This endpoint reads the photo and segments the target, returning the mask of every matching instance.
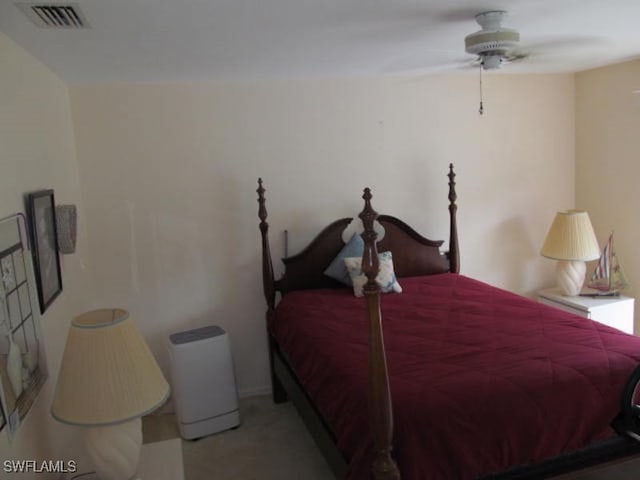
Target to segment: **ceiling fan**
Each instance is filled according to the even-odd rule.
[[[471,54],[478,55],[474,65],[481,65],[484,70],[499,69],[503,63],[519,60],[526,57],[527,54],[516,50],[519,44],[520,36],[519,32],[513,29],[503,27],[502,24],[508,12],[500,10],[494,10],[480,13],[475,16],[475,19],[482,29],[470,34],[465,37],[465,51]]]
[[[520,38],[519,32],[510,28],[503,27],[502,24],[507,14],[504,10],[494,10],[476,14],[475,19],[482,29],[465,37],[465,52],[478,56],[472,65],[480,67],[480,95],[479,114],[483,115],[484,111],[482,87],[482,70],[493,70],[501,68],[502,64],[526,58],[527,54],[516,50],[519,44]]]

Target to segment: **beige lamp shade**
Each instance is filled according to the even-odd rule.
[[[587,261],[594,260],[600,257],[600,252],[597,240],[587,212],[576,210],[563,211],[558,212],[547,234],[545,241],[541,250],[541,255],[556,260]]]
[[[51,411],[53,416],[61,422],[78,425],[111,425],[127,421],[149,413],[166,401],[169,393],[169,386],[148,347],[126,310],[120,309],[101,309],[85,313],[73,319],[68,336]]]

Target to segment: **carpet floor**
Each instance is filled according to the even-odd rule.
[[[240,404],[241,425],[236,429],[219,433],[194,441],[182,440],[185,480],[335,480],[332,473],[291,403],[274,404],[268,395],[241,399]],[[557,477],[556,480],[640,480],[640,457]],[[145,443],[180,437],[174,415],[151,415],[143,418],[143,434]]]
[[[241,425],[236,429],[229,430],[202,438],[194,441],[182,440],[185,480],[334,480],[332,473],[291,403],[274,404],[269,396],[257,396],[241,399],[240,404]],[[143,435],[145,443],[179,437],[179,433],[174,415],[152,415],[143,418]]]

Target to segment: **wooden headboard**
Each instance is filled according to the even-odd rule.
[[[345,288],[342,284],[326,276],[323,272],[344,246],[341,233],[353,219],[347,218],[336,220],[321,231],[306,248],[297,254],[283,259],[286,271],[278,281],[274,277],[269,243],[265,190],[261,179],[258,179],[258,195],[260,226],[262,241],[263,286],[269,310],[275,307],[275,293],[280,291],[283,295],[290,291],[321,288]],[[443,241],[434,241],[424,237],[400,219],[387,215],[380,215],[376,218],[385,229],[384,237],[377,245],[378,251],[392,251],[394,270],[398,277],[416,276],[459,271],[459,259],[456,217],[457,208],[453,164],[449,168],[449,202],[450,224],[449,252],[439,252]]]

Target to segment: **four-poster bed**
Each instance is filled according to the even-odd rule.
[[[362,271],[366,278],[364,300],[353,297],[353,292],[323,273],[343,247],[342,233],[353,219],[343,218],[328,225],[301,253],[284,259],[285,273],[276,281],[269,246],[265,190],[260,179],[258,191],[263,277],[274,401],[292,399],[337,477],[386,479],[451,478],[539,478],[640,451],[638,444],[626,435],[616,435],[610,424],[616,416],[615,429],[623,434],[636,429],[636,366],[640,358],[640,339],[459,275],[455,175],[450,165],[449,176],[450,251],[441,254],[442,241],[431,241],[394,216],[378,215],[372,208],[369,188],[364,193]],[[403,287],[403,293],[382,295],[376,279],[381,251],[392,251],[394,271]],[[374,225],[377,219],[386,233],[378,243]],[[276,307],[276,294],[283,298]]]

